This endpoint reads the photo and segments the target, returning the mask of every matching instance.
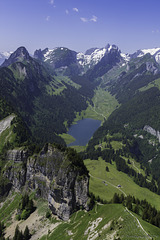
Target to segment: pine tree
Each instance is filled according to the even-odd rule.
[[[13,240],[17,240],[19,233],[19,228],[17,224],[15,231],[15,233],[13,239]]]
[[[24,233],[24,240],[29,240],[30,238],[30,234],[28,226],[26,226]]]
[[[116,192],[113,197],[113,201],[112,199],[113,203],[119,203],[120,201],[120,200],[119,196]]]
[[[3,227],[1,221],[0,223],[0,238],[2,235],[3,231]]]

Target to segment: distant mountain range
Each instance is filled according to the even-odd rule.
[[[148,202],[154,206],[154,198],[156,208],[160,209],[159,205],[160,185],[160,48],[139,50],[132,54],[123,54],[117,46],[108,44],[105,48],[92,48],[83,53],[78,53],[62,46],[54,49],[35,50],[33,57],[25,47],[20,47],[12,53],[0,53],[0,121],[0,152],[0,197],[3,201],[9,192],[16,192],[15,198],[19,197],[15,204],[13,194],[8,195],[12,200],[3,204],[0,213],[0,220],[9,212],[4,208],[9,204],[12,213],[7,220],[5,218],[5,224],[10,222],[11,216],[14,222],[16,212],[16,219],[22,221],[29,217],[28,206],[22,206],[25,199],[35,198],[35,202],[43,198],[48,201],[46,211],[41,219],[43,223],[53,213],[63,220],[68,220],[71,214],[80,209],[74,216],[70,222],[65,223],[66,228],[55,230],[61,239],[70,238],[77,239],[90,238],[89,231],[91,221],[95,227],[97,223],[93,218],[96,214],[98,221],[103,223],[96,234],[96,239],[123,239],[123,234],[122,230],[126,229],[126,222],[135,224],[135,229],[141,230],[141,225],[136,223],[141,218],[156,226],[160,227],[160,216],[156,209],[152,208],[143,198],[147,198]],[[85,149],[81,154],[82,158],[71,148],[67,148],[66,143],[71,139],[67,132],[68,128],[78,119],[88,118],[94,118],[102,120],[102,125],[94,134]],[[86,221],[83,215],[83,209],[93,209],[93,212],[86,213]],[[109,208],[112,208],[110,219],[106,220]],[[21,195],[26,191],[31,194],[30,198]],[[47,238],[53,239],[49,232],[54,230],[48,230]],[[130,211],[138,214],[136,222],[135,218]],[[133,232],[133,238],[137,239],[137,231]],[[144,237],[138,237],[145,239],[149,233],[143,232]],[[39,233],[41,226],[31,234]],[[82,228],[77,226],[82,223],[86,226]],[[102,208],[107,209],[105,213],[100,212]],[[86,168],[81,158],[85,159]],[[146,231],[155,236],[151,230]],[[124,239],[128,239],[130,229],[128,234]],[[58,234],[64,231],[64,236]],[[107,203],[114,203],[108,207]],[[117,207],[122,202],[123,206]],[[101,202],[95,206],[95,202]],[[120,211],[117,216],[117,208]],[[122,217],[122,211],[124,215],[124,221]],[[132,219],[126,218],[126,214]],[[81,230],[81,236],[77,231]],[[132,198],[130,194],[136,195]]]
[[[102,58],[114,50],[120,53],[120,59],[125,62],[127,62],[134,58],[138,58],[142,57],[147,54],[149,54],[155,58],[156,62],[160,63],[160,48],[145,49],[139,50],[132,54],[128,54],[122,53],[120,49],[115,45],[113,45],[107,44],[106,47],[102,48],[94,48],[88,49],[85,53],[79,52],[74,51],[64,47],[58,47],[51,49],[46,48],[43,50],[39,49],[34,52],[34,58],[38,59],[51,65],[56,68],[65,67],[66,67],[72,64],[77,64],[82,67],[85,71],[97,64],[102,60]],[[0,52],[0,66],[4,61],[9,58],[9,56],[14,52]]]

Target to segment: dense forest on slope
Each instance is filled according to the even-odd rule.
[[[115,154],[110,144],[110,140],[108,140],[108,135],[114,141],[120,141],[127,146],[128,144],[128,149],[123,147],[123,154],[132,156],[144,166],[146,170],[150,172],[155,180],[159,182],[159,170],[160,160],[159,149],[160,145],[157,138],[144,131],[145,125],[150,126],[158,132],[160,129],[160,107],[159,72],[159,65],[150,54],[146,54],[144,57],[131,59],[127,64],[118,67],[117,66],[114,73],[114,69],[107,73],[101,79],[101,86],[108,90],[113,95],[114,95],[120,104],[120,107],[113,112],[104,123],[96,132],[90,141],[87,148],[87,158],[96,159],[101,155],[105,161],[113,161]],[[102,150],[100,144],[105,142],[108,149]],[[118,162],[121,162],[119,157]]]
[[[0,95],[5,98],[12,105],[16,111],[20,113],[23,119],[31,131],[37,141],[44,142],[51,142],[55,141],[64,144],[64,141],[56,135],[66,131],[66,126],[65,128],[64,122],[66,122],[68,126],[72,123],[76,113],[87,108],[87,101],[90,101],[93,96],[94,85],[89,82],[81,77],[73,77],[72,81],[77,83],[81,86],[78,90],[73,86],[69,85],[65,82],[58,82],[51,74],[43,65],[32,59],[28,63],[27,61],[14,63],[8,67],[9,68],[4,67],[0,69],[0,85],[1,83]],[[59,88],[59,87],[63,88],[61,92],[57,94],[54,89]],[[47,91],[48,85],[53,87],[49,87],[53,93]]]
[[[29,187],[38,185],[39,197],[43,195],[49,185],[45,183],[44,179],[49,179],[54,171],[58,171],[58,162],[61,158],[60,155],[63,155],[63,163],[60,170],[60,174],[56,183],[55,182],[56,177],[51,181],[50,190],[52,189],[58,204],[68,202],[64,196],[60,197],[65,185],[66,188],[71,182],[71,192],[72,194],[75,190],[70,179],[64,185],[65,179],[59,180],[67,173],[67,177],[74,173],[76,178],[76,186],[80,186],[80,181],[83,182],[79,190],[85,190],[84,181],[86,185],[86,195],[88,198],[88,187],[87,182],[84,177],[88,177],[89,173],[81,158],[73,149],[67,148],[58,144],[51,145],[46,143],[42,150],[36,143],[55,142],[65,144],[58,134],[66,131],[66,127],[70,126],[77,113],[87,108],[88,103],[93,106],[92,99],[94,95],[94,90],[99,84],[104,83],[101,78],[118,63],[121,69],[121,58],[120,54],[117,50],[103,57],[101,61],[92,68],[84,75],[78,76],[80,69],[75,62],[75,56],[69,54],[70,63],[65,59],[57,59],[57,69],[51,69],[51,66],[27,56],[27,60],[15,62],[8,66],[0,68],[0,120],[14,112],[15,116],[11,123],[11,130],[10,134],[14,133],[14,142],[7,141],[0,155],[1,159],[0,168],[0,196],[6,196],[14,184],[14,179],[8,181],[9,171],[13,170],[13,174],[16,172],[15,179],[20,182],[22,188],[26,184],[22,181],[27,171],[31,170],[31,178],[36,166],[37,173],[33,182],[29,179],[30,183]],[[147,61],[151,60],[149,55],[143,58],[140,65],[140,60],[135,60],[130,64],[130,68],[128,72],[119,70],[120,76],[116,79],[112,78],[107,84],[107,90],[118,99],[121,106],[115,110],[98,130],[90,141],[85,152],[80,154],[85,158],[96,160],[99,165],[100,160],[105,163],[105,174],[108,174],[110,166],[114,165],[116,173],[122,173],[133,183],[148,191],[148,189],[154,194],[160,195],[160,178],[159,174],[160,168],[160,145],[157,139],[144,131],[144,126],[148,125],[159,131],[160,115],[160,90],[155,86],[141,93],[139,88],[142,88],[160,77],[160,75],[154,72],[154,67],[151,63],[148,71]],[[121,203],[129,209],[137,214],[150,223],[160,227],[160,213],[145,200],[134,199],[136,197],[114,195],[112,203]],[[18,146],[20,152],[23,148],[32,159],[18,162],[15,159],[14,164],[7,161],[7,150]],[[91,192],[90,199],[87,203],[92,209],[95,201],[107,203],[97,195],[96,199]],[[90,174],[90,178],[99,179],[101,183],[107,187],[107,183],[100,178],[94,177]],[[55,154],[53,160],[50,156],[51,152]],[[73,210],[77,210],[81,206],[77,205]],[[64,75],[69,76],[69,81],[65,79]],[[39,177],[40,170],[45,174]],[[140,168],[133,167],[135,162]],[[68,205],[73,205],[76,198],[74,195],[74,201]],[[20,209],[20,218],[24,218]],[[67,64],[67,69],[62,65]],[[14,172],[14,166],[18,169]],[[82,215],[82,210],[78,212]],[[58,184],[61,184],[62,190]],[[114,223],[110,225],[113,228]],[[112,184],[113,187],[119,188]],[[91,213],[87,213],[89,217]],[[154,64],[156,63],[151,59]],[[97,168],[99,172],[99,166]]]
[[[124,126],[124,124],[129,124],[130,130],[133,129],[142,129],[145,125],[149,125],[158,130],[159,129],[160,117],[158,113],[159,113],[160,109],[160,93],[159,89],[155,87],[156,88],[150,88],[149,90],[142,92],[137,93],[132,99],[124,103],[119,109],[115,110],[112,114],[108,119],[107,124],[111,126],[111,124]]]
[[[110,144],[110,141],[121,141],[125,145],[119,155],[121,157],[122,155],[127,156],[132,156],[143,165],[148,173],[152,173],[153,178],[157,181],[159,187],[160,156],[159,152],[160,146],[158,139],[154,138],[148,133],[143,130],[144,126],[147,125],[152,126],[154,129],[159,130],[159,126],[160,120],[159,116],[160,108],[160,92],[158,88],[154,87],[146,91],[137,93],[133,98],[120,106],[119,109],[115,110],[99,129],[96,132],[93,137],[90,141],[87,148],[87,157],[92,159],[96,159],[100,156],[102,156],[104,160],[110,162],[116,158],[116,154],[113,150]],[[119,158],[117,163],[121,165],[117,165],[120,170],[130,174],[130,175],[135,176],[135,180],[139,185],[139,181],[136,180],[136,176],[134,172],[129,173],[128,165],[125,168],[124,161]],[[111,149],[103,150],[102,151],[100,147],[95,150],[95,146],[106,141],[106,146]],[[153,188],[158,194],[159,194],[159,189]],[[141,184],[146,187],[149,184],[147,183]],[[108,134],[111,138],[109,141]],[[149,190],[151,188],[148,186]],[[151,163],[149,164],[150,159]]]

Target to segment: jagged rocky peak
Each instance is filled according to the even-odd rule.
[[[112,48],[112,50],[116,50],[120,51],[118,47],[118,45],[117,47],[114,43],[113,45],[107,44],[105,48],[109,53],[111,50]]]
[[[108,44],[103,48],[92,48],[86,51],[84,55],[82,52],[81,52],[77,54],[77,60],[78,62],[81,66],[90,68],[99,63],[103,57],[111,53],[112,54],[114,52],[118,52],[120,54],[121,52],[117,46],[116,45],[112,45]]]
[[[8,59],[6,59],[2,65],[2,67],[7,67],[12,64],[19,61],[22,62],[20,61],[29,60],[30,58],[30,56],[28,52],[25,47],[21,46],[23,47],[19,47],[16,51],[12,53]]]
[[[72,64],[75,64],[77,61],[76,56],[77,54],[78,53],[65,47],[56,47],[58,48],[50,49],[46,48],[43,50],[40,49],[35,51],[34,56],[35,58],[40,60],[49,64],[54,68],[59,68],[69,66]]]
[[[87,50],[86,49],[85,55],[90,55],[97,49],[99,48],[91,48]]]
[[[50,49],[46,48],[43,50],[39,49],[34,52],[34,58],[42,60],[44,59],[44,54],[46,54],[49,50]]]

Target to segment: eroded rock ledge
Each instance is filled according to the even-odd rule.
[[[154,129],[150,126],[149,125],[145,125],[143,129],[144,130],[151,134],[152,135],[158,138],[158,139],[160,143],[160,132],[159,131]]]
[[[24,186],[32,190],[36,190],[36,195],[44,198],[48,200],[49,206],[53,213],[59,217],[64,220],[68,220],[71,214],[75,211],[81,207],[82,208],[87,209],[89,177],[88,178],[88,173],[83,163],[83,162],[74,150],[68,149],[61,151],[52,145],[47,144],[40,153],[36,155],[30,156],[26,150],[12,150],[8,151],[7,158],[8,162],[5,170],[4,175],[11,181],[13,188],[20,190]]]

